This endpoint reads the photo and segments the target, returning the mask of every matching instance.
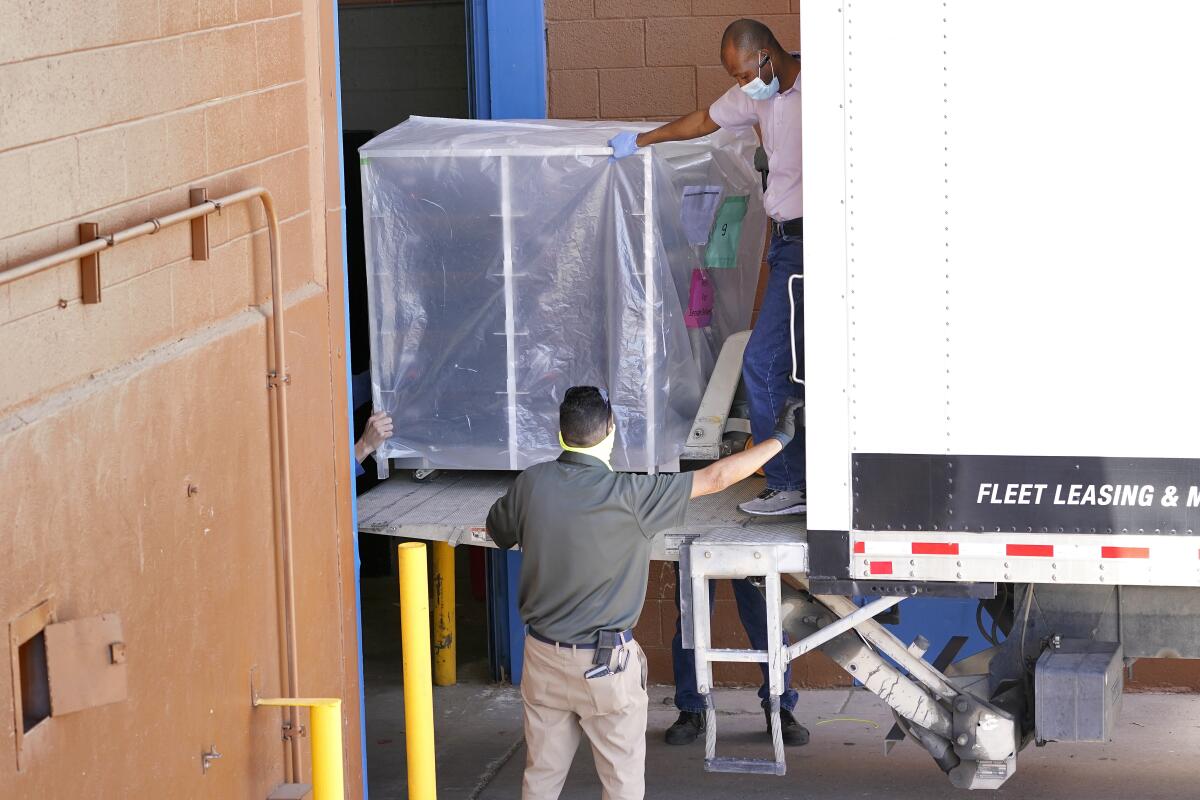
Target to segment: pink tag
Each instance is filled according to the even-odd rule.
[[[689,294],[689,300],[688,309],[685,315],[685,323],[688,328],[705,328],[711,324],[715,298],[715,290],[705,270],[695,268],[692,272]]]

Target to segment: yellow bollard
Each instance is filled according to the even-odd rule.
[[[448,686],[456,684],[456,648],[455,573],[454,549],[446,542],[437,541],[433,545],[434,621],[433,646],[434,657],[433,672],[433,683],[438,686]]]
[[[345,791],[343,769],[343,753],[341,699],[335,698],[257,698],[254,702],[255,706],[279,706],[286,707],[305,706],[310,708],[310,727],[313,791],[312,800],[345,800]]]
[[[399,582],[402,631],[404,695],[409,800],[436,800],[436,778],[433,715],[428,591],[425,544],[417,542],[398,544]]]
[[[310,711],[314,796],[314,800],[321,800],[325,798],[344,800],[345,795],[342,771],[343,767],[341,701],[336,699],[333,703],[314,705]]]

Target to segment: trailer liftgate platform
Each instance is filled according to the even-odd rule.
[[[447,541],[453,546],[467,544],[496,548],[485,531],[486,515],[492,504],[508,490],[518,473],[504,472],[477,472],[445,473],[434,480],[414,481],[401,471],[359,497],[359,532],[436,541]],[[680,544],[704,536],[733,533],[748,540],[766,535],[786,537],[795,546],[806,552],[804,517],[750,517],[737,510],[738,504],[752,499],[762,490],[763,479],[754,477],[716,495],[707,496],[690,502],[685,527],[672,530],[655,539],[652,559],[678,561]]]

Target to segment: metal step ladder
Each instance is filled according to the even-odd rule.
[[[705,770],[715,772],[785,775],[786,767],[781,731],[779,697],[784,691],[783,676],[790,657],[780,634],[781,573],[805,573],[808,566],[806,533],[800,529],[788,530],[782,526],[771,526],[774,530],[758,531],[752,528],[719,529],[699,536],[680,548],[680,589],[683,647],[693,649],[699,690],[705,701]],[[765,662],[768,666],[769,704],[773,759],[719,757],[716,752],[717,726],[711,665],[718,662]],[[762,577],[765,582],[768,650],[713,648],[711,640],[708,580],[722,578],[733,578]]]
[[[893,745],[904,733],[925,748],[958,788],[998,789],[1015,772],[1016,752],[1012,746],[1020,740],[1018,718],[981,695],[976,695],[945,673],[962,643],[953,641],[932,664],[924,659],[927,644],[906,645],[873,618],[912,594],[885,594],[861,606],[846,596],[809,593],[807,533],[800,526],[771,522],[716,528],[679,545],[682,647],[693,649],[699,689],[704,700],[706,731],[705,771],[786,775],[779,706],[785,668],[792,659],[819,648],[896,712],[901,731],[887,736]],[[765,663],[767,667],[773,759],[719,757],[716,752],[717,726],[712,667],[717,662]],[[714,648],[712,644],[708,581],[719,578],[735,579],[762,577],[767,621],[767,650]],[[782,573],[793,574],[799,584],[783,589]],[[785,626],[798,640],[785,646],[782,635]]]

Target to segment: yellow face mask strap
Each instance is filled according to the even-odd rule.
[[[602,441],[590,447],[577,447],[566,444],[560,431],[558,435],[560,446],[566,451],[587,455],[600,459],[611,471],[611,455],[615,441],[615,426]]]

